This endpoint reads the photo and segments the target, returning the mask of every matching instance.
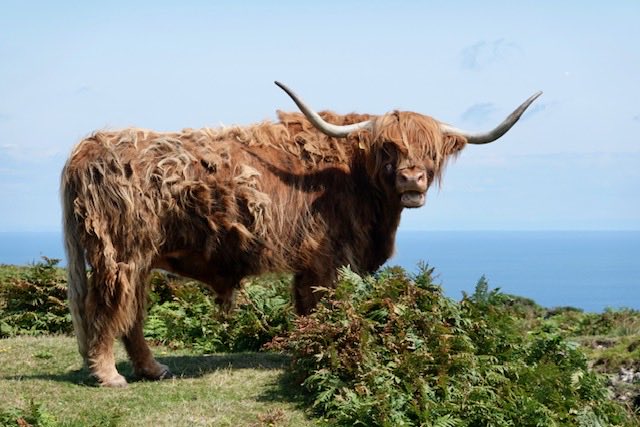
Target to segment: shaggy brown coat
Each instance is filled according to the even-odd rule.
[[[374,118],[373,130],[360,131],[339,140],[320,133],[301,113],[279,113],[279,122],[264,122],[250,126],[219,129],[188,129],[171,134],[138,129],[98,132],[78,143],[62,171],[62,200],[69,269],[69,300],[80,352],[94,375],[103,385],[120,386],[127,384],[115,369],[112,348],[114,338],[122,337],[138,376],[157,379],[170,375],[168,369],[154,360],[142,334],[147,290],[145,280],[151,269],[160,268],[205,282],[217,292],[219,302],[228,308],[243,277],[269,272],[293,272],[294,303],[299,314],[309,313],[320,297],[311,287],[333,287],[338,267],[348,265],[358,273],[373,272],[391,256],[403,206],[400,171],[423,170],[423,191],[440,177],[447,159],[465,147],[465,137],[442,134],[435,119],[415,113],[395,111],[382,116],[321,114],[326,121],[341,125]],[[85,261],[93,270],[89,279],[85,272]]]

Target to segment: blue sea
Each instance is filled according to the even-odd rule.
[[[398,265],[415,272],[420,261],[434,267],[440,283],[448,296],[459,300],[463,292],[472,293],[480,277],[484,275],[492,288],[498,287],[504,292],[527,297],[546,307],[571,306],[594,312],[600,312],[608,307],[617,308],[625,307],[640,309],[640,231],[420,231],[407,231],[399,230],[395,256],[389,260],[388,265]],[[61,265],[65,265],[61,234],[57,232],[0,232],[0,264],[13,264],[22,265],[36,262],[43,256],[62,259]]]

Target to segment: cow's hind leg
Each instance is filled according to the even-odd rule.
[[[121,263],[100,264],[93,270],[92,283],[87,294],[86,310],[88,314],[87,319],[87,350],[88,362],[91,373],[102,386],[115,387],[123,387],[127,385],[127,380],[116,370],[113,348],[115,339],[132,330],[132,326],[138,323],[138,307],[145,304],[138,301],[138,287],[145,285],[139,281],[135,263]]]
[[[127,386],[127,381],[117,370],[115,366],[115,360],[113,352],[113,344],[116,337],[112,334],[97,330],[95,339],[90,340],[88,355],[88,363],[92,374],[102,386],[111,387],[123,387]]]
[[[96,378],[100,385],[110,387],[123,387],[127,385],[126,379],[119,374],[115,366],[115,360],[113,350],[114,341],[118,334],[118,328],[113,315],[113,309],[106,302],[104,297],[100,291],[102,282],[101,275],[95,271],[88,291],[86,309],[88,316],[86,325],[87,361],[92,376]]]
[[[144,337],[143,330],[146,309],[144,303],[146,300],[146,288],[141,281],[139,288],[137,315],[136,320],[128,332],[121,337],[133,365],[134,371],[136,376],[141,379],[158,380],[172,378],[173,376],[168,367],[156,361]]]

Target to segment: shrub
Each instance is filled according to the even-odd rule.
[[[146,337],[172,347],[190,347],[196,351],[204,353],[232,351],[257,351],[266,343],[292,326],[294,317],[289,298],[289,286],[286,278],[256,278],[247,283],[239,293],[237,300],[237,306],[230,315],[223,313],[214,302],[214,295],[196,282],[173,279],[156,272],[152,278],[151,306],[145,328]]]
[[[563,338],[560,334],[539,329],[528,333],[522,326],[527,316],[514,316],[510,297],[488,288],[487,280],[481,279],[474,294],[457,303],[443,296],[441,288],[433,283],[432,269],[424,266],[418,275],[411,277],[399,268],[385,270],[376,277],[361,278],[348,270],[342,270],[340,284],[310,317],[296,319],[297,328],[271,342],[270,347],[292,354],[292,372],[308,392],[316,410],[334,424],[345,425],[507,426],[632,424],[623,408],[605,398],[607,391],[600,377],[588,370],[586,360],[577,345]]]
[[[11,408],[13,409],[0,409],[0,426],[23,426],[46,427],[55,427],[60,425],[55,416],[46,411],[41,404],[30,402],[29,407],[26,409]]]
[[[27,268],[20,269],[12,274],[4,277],[0,286],[0,337],[4,337],[16,335],[33,335],[47,333],[72,333],[71,317],[66,304],[66,276],[64,270],[57,267],[59,260],[43,257],[43,260]]]
[[[196,351],[204,353],[227,351],[256,351],[278,334],[291,327],[294,315],[289,300],[288,279],[275,277],[252,279],[239,294],[237,307],[231,315],[224,315],[215,303],[213,294],[196,282],[176,278],[170,275],[154,272],[150,279],[149,313],[144,332],[148,338],[175,347],[189,347]],[[57,333],[73,333],[73,328],[66,300],[66,275],[64,270],[57,267],[59,260],[44,257],[42,261],[26,268],[12,268],[0,277],[0,337]]]
[[[584,316],[576,330],[576,334],[581,335],[610,335],[617,336],[640,335],[640,311],[626,308],[616,309],[607,308],[602,314],[590,313]]]

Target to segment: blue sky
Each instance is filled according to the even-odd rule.
[[[640,25],[640,2],[531,1],[317,2],[175,2],[44,2],[3,0],[0,30],[0,231],[60,230],[59,171],[74,144],[95,129],[134,126],[163,130],[248,123],[275,118],[276,109],[293,110],[294,105],[272,80],[284,81],[317,109],[381,113],[398,108],[428,114],[459,127],[478,131],[494,125],[531,94],[540,89],[545,93],[509,134],[491,145],[468,147],[446,172],[441,189],[431,189],[426,206],[403,214],[402,229],[464,230],[473,229],[640,229]]]

